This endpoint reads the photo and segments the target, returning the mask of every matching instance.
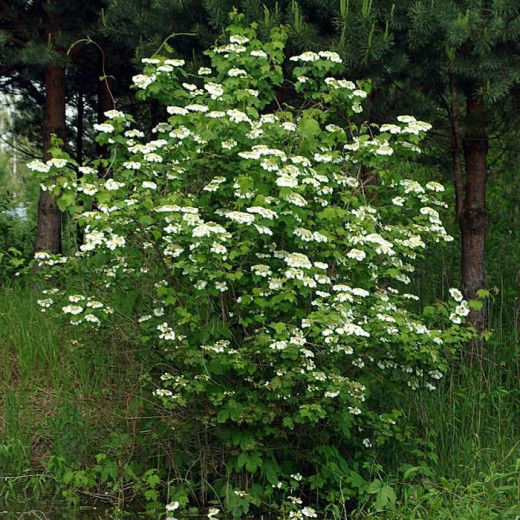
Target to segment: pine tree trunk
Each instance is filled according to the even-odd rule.
[[[43,144],[43,154],[44,160],[50,159],[51,138],[53,134],[64,140],[66,131],[65,108],[65,72],[63,67],[58,65],[48,65],[45,71],[45,92],[46,96]],[[55,253],[60,253],[62,249],[61,237],[62,221],[62,215],[55,201],[47,191],[41,191],[38,206],[38,221],[36,233],[35,250],[39,251],[43,250]]]
[[[485,241],[488,223],[488,215],[486,205],[486,194],[488,137],[486,130],[486,115],[485,104],[482,97],[468,95],[466,99],[466,132],[463,143],[465,162],[466,175],[465,196],[459,219],[462,243],[461,280],[461,288],[464,295],[467,299],[475,299],[479,290],[487,287],[484,264]],[[487,325],[486,305],[479,311],[472,311],[469,317],[469,323],[479,331],[483,331]]]

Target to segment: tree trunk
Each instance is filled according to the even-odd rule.
[[[76,141],[76,160],[79,164],[83,164],[83,145],[84,123],[84,113],[85,101],[84,97],[83,88],[79,85],[77,95],[77,113],[76,124],[77,128]],[[80,172],[78,172],[78,179],[82,176]]]
[[[464,198],[464,175],[462,161],[463,147],[459,111],[459,98],[457,89],[454,81],[450,79],[450,91],[451,97],[449,107],[449,112],[451,124],[452,136],[451,149],[454,180],[456,211],[456,219],[460,224]]]
[[[486,194],[488,137],[486,130],[486,116],[485,103],[481,96],[467,95],[466,100],[466,131],[463,144],[466,174],[465,195],[459,219],[462,243],[461,280],[461,289],[466,299],[476,299],[478,290],[487,288],[484,266],[484,255],[485,241],[488,223],[488,215],[486,205]],[[486,328],[487,324],[486,305],[479,311],[472,311],[469,317],[469,323],[480,332]]]
[[[45,107],[45,115],[43,139],[43,154],[44,160],[50,159],[51,138],[54,133],[58,138],[65,139],[66,128],[65,111],[65,72],[63,67],[58,65],[48,65],[45,71],[45,92],[46,96]],[[55,201],[47,191],[41,191],[38,206],[38,221],[36,233],[35,251],[43,250],[61,254],[62,248],[61,239],[62,215]]]

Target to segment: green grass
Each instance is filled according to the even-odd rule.
[[[0,463],[3,475],[19,476],[24,474],[45,471],[49,457],[63,457],[68,464],[78,467],[92,464],[95,454],[113,449],[113,438],[118,432],[127,436],[137,432],[137,413],[142,402],[140,379],[143,368],[137,351],[131,349],[124,337],[117,332],[93,334],[87,338],[81,338],[76,330],[51,313],[42,313],[36,302],[38,296],[30,287],[0,288]]]
[[[60,317],[41,312],[36,303],[37,295],[28,287],[0,288],[0,465],[3,476],[14,476],[19,480],[0,482],[0,498],[19,498],[21,493],[36,498],[57,492],[55,481],[65,466],[80,469],[92,466],[96,453],[107,453],[122,464],[137,460],[144,467],[169,467],[165,455],[167,440],[153,419],[150,433],[140,434],[150,426],[135,417],[141,415],[150,391],[140,386],[145,363],[124,331],[103,332],[82,338],[74,328],[64,324]],[[518,345],[514,334],[502,334],[490,343],[482,365],[471,369],[463,366],[454,358],[451,375],[433,392],[410,392],[396,397],[396,404],[406,411],[405,421],[415,440],[396,448],[381,461],[387,473],[380,476],[396,491],[397,501],[393,509],[374,511],[371,500],[348,518],[488,520],[514,519],[520,515],[520,392],[518,364]],[[418,466],[405,477],[403,463]],[[41,477],[28,479],[33,473]]]

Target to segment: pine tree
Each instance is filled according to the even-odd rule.
[[[447,100],[446,106],[451,124],[452,140],[451,150],[456,198],[456,214],[460,229],[462,245],[461,258],[461,288],[466,298],[475,300],[480,290],[487,287],[484,265],[485,255],[485,242],[489,219],[486,203],[486,186],[488,178],[487,160],[490,143],[489,137],[497,126],[510,128],[517,123],[516,113],[503,110],[503,106],[512,104],[520,82],[520,7],[517,1],[505,0],[491,2],[467,0],[435,0],[427,3],[417,3],[409,8],[408,50],[420,70],[415,79],[429,95]],[[472,313],[471,322],[478,330],[482,330],[487,326],[485,307]]]
[[[44,161],[50,158],[51,136],[55,135],[63,140],[66,136],[66,70],[73,56],[69,56],[68,50],[81,32],[94,23],[103,4],[101,1],[87,2],[76,1],[58,2],[54,0],[37,0],[30,2],[15,0],[8,2],[2,0],[0,4],[0,22],[2,29],[3,73],[8,74],[10,80],[3,84],[41,95],[39,85],[43,85],[44,97],[44,114],[42,144]],[[62,217],[57,205],[48,192],[42,191],[39,198],[38,209],[38,221],[35,245],[35,250],[47,250],[53,252],[60,252],[62,247],[61,240]]]

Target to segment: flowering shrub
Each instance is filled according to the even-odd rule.
[[[401,385],[433,388],[445,369],[442,352],[459,340],[458,324],[470,310],[458,291],[452,291],[452,300],[417,314],[417,296],[406,290],[415,261],[431,244],[450,240],[438,216],[440,184],[431,181],[424,186],[402,174],[429,125],[407,115],[379,128],[344,122],[361,112],[365,89],[340,77],[344,68],[335,52],[304,53],[289,59],[295,81],[283,80],[285,29],[275,28],[268,43],[257,40],[254,27],[243,27],[236,15],[227,42],[207,52],[212,65],[189,77],[180,60],[155,56],[145,61],[144,73],[133,78],[141,98],[156,98],[165,106],[165,117],[147,137],[127,114],[114,110],[106,113],[107,121],[97,126],[99,142],[110,145],[113,157],[102,164],[110,176],[98,179],[96,168],[80,166],[58,149],[52,161],[31,166],[54,180],[46,185],[62,208],[75,213],[84,230],[84,240],[76,254],[66,258],[38,252],[39,271],[57,282],[39,301],[43,308],[59,306],[73,325],[97,327],[132,319],[139,328],[142,345],[159,351],[166,361],[155,394],[169,414],[174,440],[188,455],[183,479],[172,484],[168,514],[189,507],[194,495],[211,506],[212,519],[222,510],[242,517],[252,508],[270,507],[291,518],[314,518],[320,508],[360,495],[363,481],[359,467],[399,429],[399,410],[376,410],[369,397],[382,386],[389,392]],[[280,85],[291,87],[299,108],[279,106],[275,93]],[[71,295],[59,280],[84,280]],[[379,183],[367,183],[362,171],[369,169]]]

